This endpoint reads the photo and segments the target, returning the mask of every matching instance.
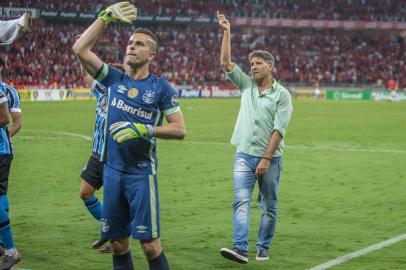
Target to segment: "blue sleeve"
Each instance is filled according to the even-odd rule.
[[[180,111],[179,102],[178,104],[177,97],[177,93],[175,89],[165,80],[161,79],[162,84],[163,86],[161,99],[159,103],[159,108],[166,116]]]
[[[90,92],[94,95],[96,96],[95,88],[98,82],[95,80],[94,80],[90,89]]]
[[[91,91],[95,96],[98,101],[105,93],[105,89],[104,85],[97,81],[94,81],[93,85],[92,86]]]
[[[4,89],[1,83],[0,84],[0,104],[8,102],[7,101],[7,99],[4,92]]]
[[[14,88],[10,87],[9,86],[10,91],[9,102],[10,100],[9,109],[10,107],[10,112],[21,112],[21,107],[19,95],[17,91]]]
[[[96,80],[102,84],[107,88],[114,84],[118,83],[123,79],[124,73],[113,67],[104,63],[103,65],[98,72],[95,77]]]

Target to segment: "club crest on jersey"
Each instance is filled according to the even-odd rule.
[[[137,97],[139,92],[137,88],[133,88],[129,89],[129,90],[127,94],[129,98],[133,98]]]
[[[119,85],[118,88],[117,92],[118,90],[118,92],[123,94],[129,90],[123,85]]]
[[[144,102],[148,104],[152,104],[154,102],[155,96],[155,92],[150,90],[147,90],[144,94],[142,98]]]

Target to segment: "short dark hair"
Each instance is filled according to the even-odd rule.
[[[0,65],[1,67],[5,67],[5,62],[1,56],[0,57]]]
[[[272,54],[266,51],[262,50],[255,50],[249,54],[249,59],[251,62],[253,58],[256,57],[262,58],[264,60],[268,63],[274,66],[274,62],[275,62],[274,58]]]
[[[155,51],[157,51],[159,44],[157,36],[151,31],[149,29],[143,28],[139,28],[135,29],[133,33],[135,34],[136,33],[141,33],[147,35],[155,42],[156,46]]]

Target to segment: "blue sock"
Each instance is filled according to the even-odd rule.
[[[113,270],[134,270],[134,268],[132,260],[131,252],[129,250],[129,252],[123,255],[113,255]]]
[[[6,195],[1,195],[0,198],[0,203],[5,206],[4,207],[7,213],[8,211],[9,213],[9,205],[8,196]]]
[[[84,203],[88,210],[94,218],[99,222],[102,216],[102,208],[103,208],[101,203],[94,194],[91,198],[87,199],[83,199]]]
[[[8,213],[5,209],[5,207],[1,201],[0,202],[0,237],[2,241],[5,248],[6,249],[10,249],[15,248],[15,246],[12,231],[10,225],[9,217]]]
[[[165,255],[163,251],[162,252],[159,256],[154,259],[150,260],[148,260],[149,266],[149,270],[169,270],[169,267],[168,262]]]
[[[9,205],[8,196],[6,195],[1,195],[0,198],[0,204],[3,205],[4,205],[4,207],[7,213],[9,213]],[[4,246],[4,244],[1,238],[0,240],[0,245]]]

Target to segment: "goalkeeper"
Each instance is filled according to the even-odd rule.
[[[101,36],[104,28],[111,22],[130,24],[137,18],[137,9],[128,2],[120,2],[109,7],[100,13],[97,19],[81,36],[74,44],[73,51],[78,57],[85,70],[108,89],[109,101],[105,143],[103,180],[104,188],[104,211],[105,217],[102,221],[102,231],[110,241],[113,257],[113,269],[134,269],[130,250],[130,236],[140,240],[142,249],[148,261],[150,270],[167,270],[169,266],[160,243],[160,221],[157,172],[156,139],[183,139],[186,133],[183,117],[176,99],[176,92],[167,81],[150,73],[149,68],[156,55],[158,47],[158,41],[155,35],[149,30],[140,28],[134,30],[128,41],[124,62],[127,66],[125,74],[111,66],[104,63],[91,51],[93,43]],[[164,115],[168,123],[162,126]]]

